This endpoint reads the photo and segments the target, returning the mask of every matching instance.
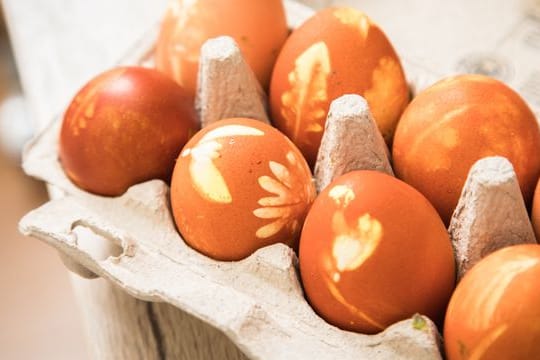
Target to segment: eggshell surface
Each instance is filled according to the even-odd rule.
[[[191,135],[198,129],[193,106],[184,90],[172,80],[155,70],[135,67],[123,67],[104,72],[93,79],[79,91],[72,101],[64,115],[59,141],[59,157],[66,174],[77,186],[92,193],[109,196],[121,195],[131,186],[137,183],[153,179],[170,180],[176,157]]]
[[[420,193],[401,181],[383,173],[372,171],[354,171],[337,178],[316,199],[306,219],[301,237],[299,257],[301,277],[308,300],[318,314],[328,322],[343,329],[364,333],[375,333],[383,330],[390,325],[418,313],[426,315],[437,321],[441,319],[455,283],[455,270],[453,253],[448,233],[434,208]]]
[[[238,118],[218,121],[200,131],[188,142],[177,161],[172,180],[171,195],[172,208],[176,224],[185,241],[196,250],[217,260],[238,260],[248,256],[261,247],[282,242],[295,248],[306,213],[314,198],[315,192],[310,170],[298,149],[282,134],[274,128],[256,120]]]
[[[537,241],[538,242],[540,238],[540,180],[539,180],[536,187],[534,195],[533,202],[531,217],[532,222]]]
[[[515,360],[540,358],[540,295],[540,245],[527,244],[504,248],[489,255],[474,266],[465,276],[459,284],[449,303],[444,329],[445,347],[448,360],[463,359],[488,360],[509,359]]]
[[[504,156],[513,164],[526,203],[530,205],[540,170],[540,131],[534,115],[520,96],[501,82],[481,75],[463,75],[442,80],[418,95],[407,108],[400,121],[395,136],[393,150],[394,169],[397,176],[413,186],[425,195],[433,204],[439,212],[444,221],[448,224],[459,199],[464,184],[471,166],[479,159],[490,156]]]
[[[281,47],[288,36],[288,30],[282,0],[266,0],[262,1],[244,0],[229,0],[225,1],[207,0],[172,0],[162,23],[155,54],[156,67],[173,78],[195,97],[200,49],[206,40],[216,37],[226,35],[231,36],[238,44],[244,57],[254,72],[262,86],[267,89],[273,66]]]
[[[330,103],[344,94],[360,94],[367,100],[376,122],[386,141],[390,144],[398,118],[409,100],[409,91],[400,61],[390,42],[380,28],[364,14],[351,8],[329,8],[319,12],[293,32],[283,47],[276,63],[272,77],[270,92],[271,112],[275,126],[283,132],[299,147],[311,166],[314,165],[321,140]]]

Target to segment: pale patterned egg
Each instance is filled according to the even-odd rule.
[[[293,32],[283,47],[275,66],[271,81],[270,98],[271,108],[274,125],[287,135],[299,147],[311,166],[314,165],[323,132],[329,106],[332,101],[345,94],[359,94],[366,98],[374,117],[386,141],[390,143],[399,117],[409,100],[409,91],[399,58],[382,30],[364,14],[356,10],[348,8],[329,8],[318,13]]]
[[[225,1],[205,0],[171,0],[170,5],[162,23],[155,54],[156,67],[173,78],[194,97],[196,88],[200,48],[206,40],[224,35],[231,36],[238,44],[244,57],[265,89],[267,88],[274,63],[280,50],[288,35],[288,30],[282,0],[266,0],[262,1],[246,0],[229,0]]]
[[[444,342],[447,359],[452,360],[474,359],[479,360],[495,360],[500,359],[527,360],[540,359],[540,244],[523,244],[504,248],[490,254],[480,261],[466,274],[457,287],[449,303],[444,326]]]
[[[406,319],[419,312],[436,320],[441,320],[448,300],[453,290],[455,279],[454,257],[448,233],[433,206],[417,191],[400,180],[380,172],[370,171],[354,171],[339,177],[319,194],[306,218],[300,241],[299,257],[301,277],[308,300],[317,313],[330,323],[343,329],[365,333],[375,333],[398,321]]]
[[[505,156],[513,165],[526,203],[530,206],[540,170],[540,129],[534,115],[523,99],[509,87],[497,80],[481,75],[462,75],[443,79],[417,95],[404,112],[396,130],[393,149],[394,170],[397,176],[417,189],[428,198],[439,212],[444,221],[448,224],[456,207],[469,171],[475,162],[485,157],[494,156]]]
[[[281,133],[273,127],[252,119],[237,118],[218,121],[198,132],[182,150],[174,170],[171,188],[171,201],[175,222],[186,243],[200,252],[218,260],[238,260],[246,257],[261,247],[276,243],[284,243],[296,248],[303,221],[315,195],[310,169],[298,149]]]

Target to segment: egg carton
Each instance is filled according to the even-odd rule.
[[[440,336],[434,323],[425,316],[417,315],[393,325],[377,335],[364,335],[341,330],[328,324],[317,315],[305,300],[298,275],[298,262],[294,251],[281,243],[263,248],[244,260],[235,262],[220,262],[201,255],[186,245],[177,231],[170,210],[168,185],[161,181],[155,180],[133,186],[122,197],[108,198],[89,194],[77,188],[66,176],[58,159],[58,137],[62,120],[60,116],[42,133],[29,143],[25,151],[23,167],[28,174],[52,184],[63,196],[27,214],[20,222],[21,232],[39,239],[59,250],[69,267],[83,276],[106,278],[137,298],[148,301],[167,302],[205,321],[225,333],[245,354],[254,359],[312,358],[321,359],[441,359]],[[457,254],[460,273],[488,251],[513,243],[534,242],[534,235],[512,166],[505,158],[488,158],[477,163],[471,171],[449,229]],[[364,100],[358,95],[346,95],[332,102],[315,171],[315,182],[318,189],[325,187],[333,178],[353,169],[375,169],[392,174],[388,150]],[[202,48],[198,91],[196,105],[202,124],[206,125],[221,118],[241,116],[268,121],[265,96],[235,43],[229,37],[209,40]],[[158,25],[130,51],[121,64],[151,65],[151,56],[158,29]],[[290,28],[294,28],[312,14],[312,10],[293,1],[285,1]],[[425,81],[419,75],[412,88]],[[360,137],[366,140],[360,144],[356,140]]]

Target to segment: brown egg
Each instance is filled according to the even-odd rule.
[[[192,138],[182,151],[174,170],[171,189],[172,208],[176,224],[185,241],[196,250],[217,260],[238,260],[246,257],[261,247],[280,242],[295,247],[307,211],[313,200],[315,193],[310,170],[298,149],[282,134],[271,126],[255,120],[239,118],[219,121],[203,129]]]
[[[532,213],[531,217],[533,226],[537,241],[540,241],[540,181],[538,181],[535,191],[533,200]]]
[[[299,257],[301,277],[308,300],[319,315],[330,323],[343,329],[364,333],[376,333],[396,322],[420,313],[429,316],[435,320],[441,320],[455,283],[455,264],[449,236],[435,209],[419,192],[403,182],[383,173],[372,171],[354,171],[346,174],[333,181],[317,198],[307,216],[301,236]]]
[[[498,155],[506,157],[513,165],[525,200],[530,205],[535,185],[540,173],[540,131],[534,115],[519,95],[499,81],[481,75],[463,75],[442,80],[419,94],[406,109],[396,130],[393,149],[394,169],[398,177],[415,187],[431,201],[439,212],[444,221],[448,224],[459,199],[464,184],[471,166],[478,160],[485,157]]]
[[[247,62],[252,68],[263,87],[267,88],[274,63],[280,50],[288,35],[288,30],[282,0],[266,0],[262,1],[244,0],[229,0],[225,1],[205,0],[172,0],[162,23],[155,54],[156,67],[173,78],[195,97],[200,49],[204,42],[208,39],[224,35],[230,36],[236,40]]]
[[[170,180],[175,161],[181,149],[198,127],[193,106],[183,89],[166,76],[152,69],[133,67],[123,67],[114,69],[103,73],[93,79],[79,91],[69,106],[64,116],[59,142],[59,154],[61,163],[67,175],[77,186],[92,193],[109,196],[121,195],[131,186],[137,183],[153,179]]]
[[[299,147],[311,166],[314,165],[322,136],[329,106],[332,101],[345,94],[359,94],[366,98],[376,121],[386,141],[390,143],[398,119],[409,100],[408,86],[398,56],[382,30],[361,12],[350,8],[329,8],[319,12],[292,33],[282,49],[273,72],[270,93],[271,110],[274,124],[290,138]]]
[[[527,244],[504,248],[489,255],[474,266],[458,285],[450,301],[445,319],[444,334],[446,354],[449,360],[465,359],[486,360],[509,359],[515,360],[540,359],[540,245]]]

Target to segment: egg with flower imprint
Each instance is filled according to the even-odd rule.
[[[419,313],[429,316],[435,320],[441,320],[454,285],[454,258],[448,234],[442,221],[433,207],[418,191],[394,177],[376,171],[355,171],[346,174],[335,180],[319,194],[307,216],[302,232],[299,253],[300,271],[307,298],[318,314],[330,323],[343,329],[365,333],[375,333],[383,330],[389,325]]]
[[[290,140],[276,129],[257,120],[240,118],[218,121],[200,131],[186,144],[176,163],[171,184],[171,202],[174,218],[179,231],[186,242],[199,252],[218,260],[238,260],[248,256],[261,247],[277,243],[284,243],[296,248],[303,221],[315,195],[310,169],[299,151]]]

